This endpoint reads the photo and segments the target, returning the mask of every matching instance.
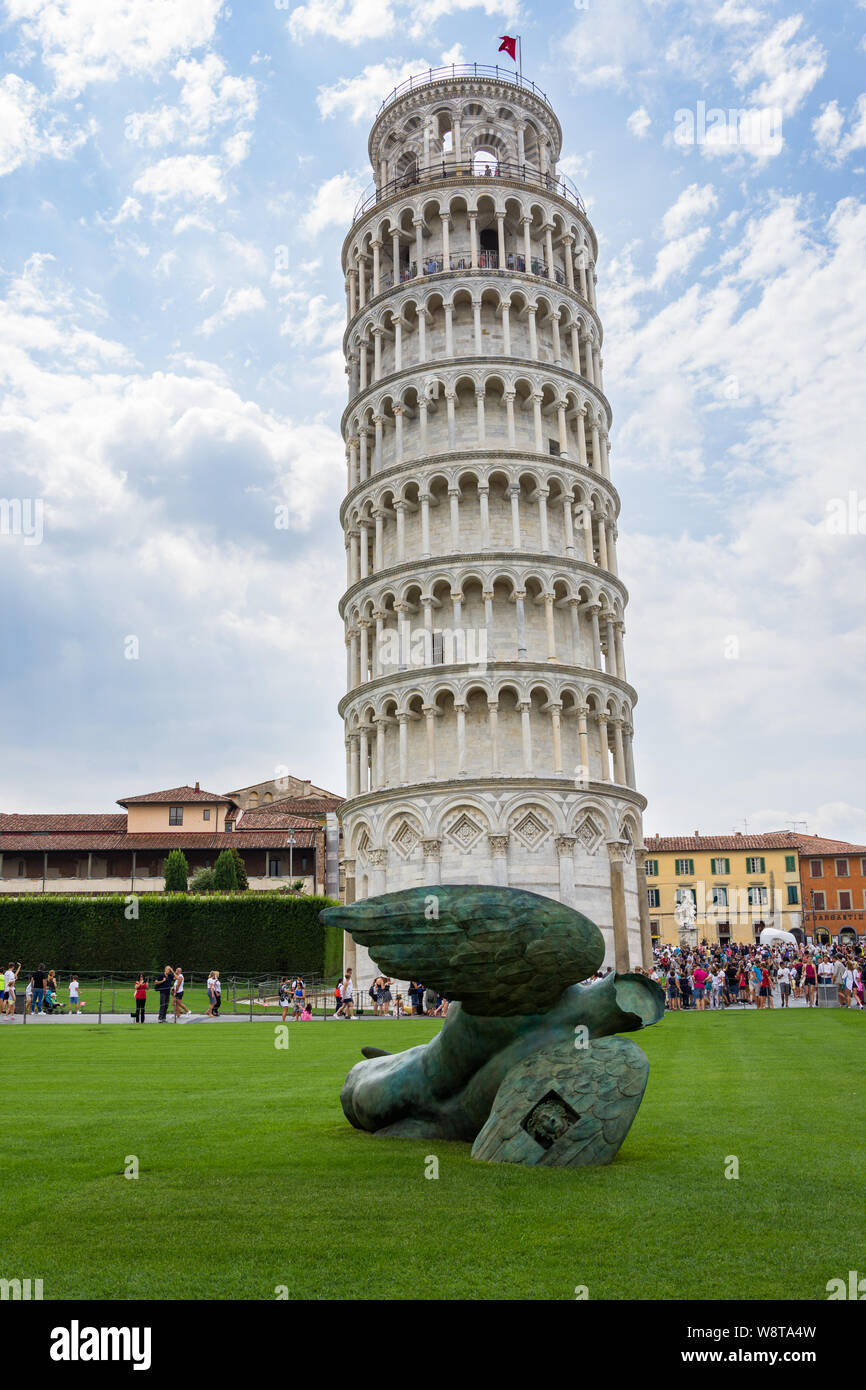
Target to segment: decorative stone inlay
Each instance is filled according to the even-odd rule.
[[[464,811],[448,829],[447,834],[464,852],[470,850],[484,832],[482,827]]]
[[[546,840],[552,831],[550,827],[534,810],[529,810],[518,819],[511,827],[513,832],[530,851],[534,850]]]
[[[591,814],[586,814],[575,828],[576,837],[583,850],[591,856],[596,853],[603,839],[603,832],[594,819]]]
[[[404,820],[391,838],[391,842],[399,854],[405,859],[409,857],[420,842],[420,836],[409,822]]]

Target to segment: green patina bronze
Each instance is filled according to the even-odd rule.
[[[322,920],[340,926],[367,948],[379,968],[396,977],[420,979],[452,1001],[440,1033],[430,1043],[391,1055],[371,1048],[349,1074],[340,1095],[344,1111],[352,1125],[380,1136],[471,1141],[473,1157],[489,1161],[568,1166],[610,1163],[629,1130],[646,1087],[648,1066],[644,1053],[628,1040],[608,1036],[649,1026],[664,1017],[664,995],[659,985],[640,974],[609,975],[593,985],[577,984],[599,968],[605,954],[602,934],[586,916],[554,900],[521,890],[473,885],[447,885],[412,889],[322,911]]]

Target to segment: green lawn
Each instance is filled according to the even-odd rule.
[[[291,1024],[289,1050],[277,1050],[267,1023],[195,1024],[182,1027],[6,1026],[0,1038],[6,1105],[0,1145],[5,1232],[0,1277],[43,1278],[45,1298],[272,1298],[277,1285],[287,1285],[290,1298],[572,1299],[576,1285],[586,1285],[591,1299],[663,1298],[825,1299],[827,1280],[864,1266],[863,1070],[866,1018],[851,1011],[776,1011],[669,1016],[638,1039],[652,1063],[648,1091],[626,1143],[612,1166],[592,1171],[532,1170],[474,1163],[465,1145],[376,1139],[351,1129],[339,1109],[338,1088],[364,1042],[399,1049],[429,1039],[438,1025],[430,1021]],[[439,1181],[424,1179],[426,1154],[439,1156]],[[140,1159],[139,1179],[122,1176],[127,1155]],[[723,1177],[728,1155],[739,1157],[739,1180]]]

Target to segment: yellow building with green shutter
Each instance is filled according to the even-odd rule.
[[[788,831],[753,835],[739,834],[716,836],[647,836],[645,867],[651,931],[654,944],[680,945],[681,931],[677,910],[679,904],[690,900],[694,909],[694,925],[686,923],[687,939],[713,944],[729,942],[756,943],[764,926],[801,932],[802,916],[798,840]]]

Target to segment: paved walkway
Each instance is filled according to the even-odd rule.
[[[210,1018],[203,1014],[189,1014],[181,1017],[179,1023],[183,1025],[194,1023],[217,1023],[282,1022],[278,1014],[252,1014],[239,1012],[221,1015],[219,1019]],[[81,1025],[99,1026],[99,1016],[93,1013],[59,1014],[49,1015],[28,1015],[26,1026]],[[325,1021],[374,1021],[378,1023],[399,1023],[405,1020],[377,1017],[365,1013],[360,1020],[334,1020],[333,1015],[319,1016],[310,1021],[315,1023]],[[103,1013],[101,1024],[121,1024],[137,1027],[129,1014]],[[17,1025],[24,1026],[24,1016],[16,1014],[12,1021]],[[157,1015],[147,1015],[147,1025],[158,1023]],[[10,1019],[0,1017],[0,1029],[10,1026]],[[175,1018],[171,1015],[166,1021],[166,1026],[175,1026]],[[287,1023],[295,1022],[290,1018]]]

